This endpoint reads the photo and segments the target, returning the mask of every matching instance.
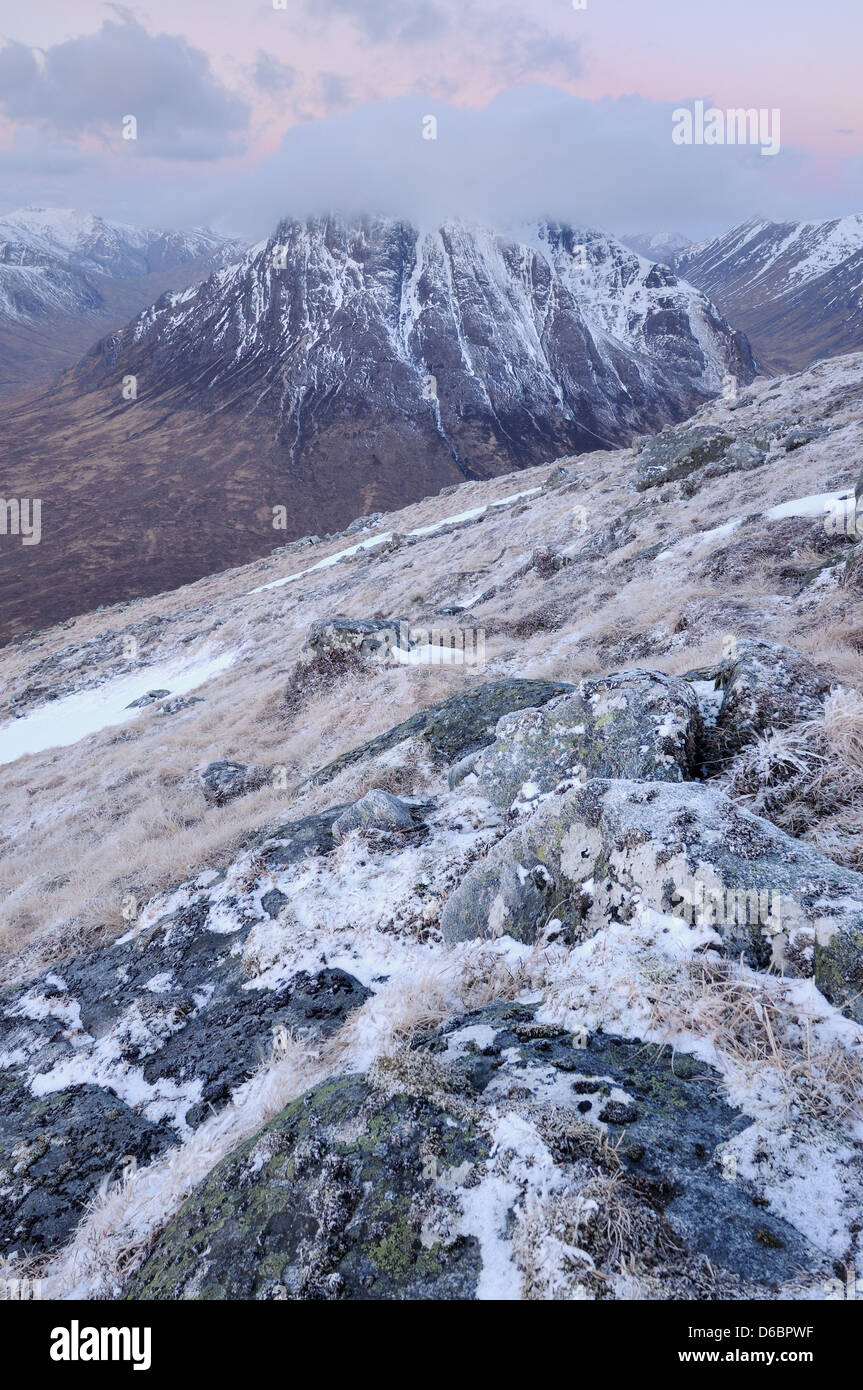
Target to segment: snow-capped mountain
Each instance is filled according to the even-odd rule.
[[[130,279],[172,269],[206,257],[205,271],[242,254],[242,244],[226,240],[207,229],[179,232],[136,227],[74,210],[27,207],[0,218],[0,317],[31,321],[53,310],[95,314],[105,309],[105,300],[98,282],[100,278]]]
[[[692,245],[690,238],[676,232],[662,231],[655,233],[625,235],[620,238],[624,245],[650,260],[670,263],[675,256]]]
[[[700,292],[602,234],[541,222],[512,237],[454,222],[424,233],[397,220],[283,222],[272,239],[253,248],[244,259],[181,294],[167,296],[99,347],[78,369],[78,380],[96,383],[140,373],[149,399],[182,383],[185,402],[220,406],[261,419],[291,468],[314,465],[322,452],[368,463],[387,457],[402,470],[405,448],[436,452],[467,476],[482,476],[559,454],[626,442],[633,434],[681,418],[718,389],[726,372],[750,380],[754,366],[747,345]]]
[[[110,327],[119,325],[167,289],[181,287],[242,255],[244,246],[205,229],[182,232],[136,227],[74,210],[27,207],[0,218],[0,394],[49,379],[72,361]]]
[[[845,353],[863,346],[863,213],[822,222],[775,222],[753,219],[716,238],[685,249],[674,258],[673,267],[706,292],[734,322],[747,332],[759,357],[778,370],[798,369],[821,357]]]
[[[421,232],[401,221],[283,222],[274,237],[190,288],[168,293],[81,358],[45,400],[3,415],[8,495],[30,496],[38,477],[41,496],[51,497],[53,524],[35,560],[17,555],[15,583],[25,585],[34,611],[34,583],[52,605],[69,587],[97,602],[154,592],[251,559],[304,534],[339,531],[358,516],[411,503],[469,479],[491,478],[556,458],[616,446],[687,416],[719,391],[726,373],[748,382],[755,371],[748,345],[698,290],[604,235],[541,223],[510,237],[456,223]]]

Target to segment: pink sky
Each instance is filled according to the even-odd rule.
[[[586,99],[636,94],[653,102],[683,103],[700,96],[721,106],[780,108],[783,147],[797,163],[793,176],[801,193],[822,199],[824,215],[863,208],[863,190],[841,161],[863,162],[859,59],[863,46],[863,5],[850,0],[728,0],[710,7],[683,0],[587,0],[586,9],[575,9],[570,0],[534,0],[527,6],[508,0],[287,0],[287,9],[274,9],[273,0],[150,0],[145,6],[108,5],[89,0],[41,0],[3,16],[2,39],[47,52],[68,40],[96,35],[105,20],[133,19],[150,35],[179,35],[205,55],[217,80],[249,106],[249,123],[242,136],[242,151],[215,160],[226,168],[251,167],[299,123],[421,90],[457,106],[484,107],[495,95],[522,84],[544,82]],[[64,181],[44,155],[46,120],[20,109],[0,119],[0,149],[37,131],[46,172],[45,201],[51,201]],[[52,132],[57,145],[82,148],[92,160],[103,137],[99,131],[65,130],[62,124]],[[254,79],[261,53],[292,81],[266,88]],[[95,183],[93,167],[81,186],[82,195]],[[178,173],[167,169],[161,176],[170,182]]]

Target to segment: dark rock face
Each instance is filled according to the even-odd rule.
[[[250,989],[238,950],[255,921],[210,924],[207,890],[198,890],[182,908],[116,943],[63,964],[61,976],[51,971],[5,994],[0,1005],[0,1050],[9,1064],[0,1071],[0,1182],[5,1196],[0,1217],[0,1249],[27,1255],[55,1247],[73,1232],[89,1199],[107,1183],[115,1183],[129,1158],[143,1166],[224,1105],[272,1051],[282,1031],[327,1037],[370,992],[341,969],[301,972],[275,987]],[[273,898],[263,911],[272,916]]]
[[[718,1098],[715,1072],[688,1056],[601,1034],[578,1038],[553,1025],[539,1024],[531,1006],[498,1004],[452,1021],[378,1068],[373,1077],[338,1077],[303,1096],[221,1163],[189,1198],[127,1288],[128,1298],[303,1299],[461,1299],[489,1293],[494,1274],[488,1228],[472,1220],[473,1201],[485,1184],[507,1180],[505,1207],[495,1212],[500,1237],[515,1252],[514,1285],[503,1296],[572,1297],[578,1285],[603,1298],[603,1282],[618,1270],[602,1183],[615,1178],[615,1208],[639,1231],[630,1254],[667,1297],[704,1297],[711,1283],[716,1296],[742,1297],[771,1289],[798,1270],[824,1271],[823,1257],[761,1199],[749,1183],[730,1178],[721,1147],[747,1127],[747,1120]],[[588,1259],[570,1261],[568,1278],[538,1257],[546,1237],[570,1220]],[[519,1166],[520,1145],[532,1154],[528,1167]],[[562,1280],[553,1293],[548,1279]]]

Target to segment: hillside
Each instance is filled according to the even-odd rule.
[[[671,259],[674,269],[700,287],[736,325],[746,332],[761,363],[774,371],[796,371],[823,357],[843,354],[863,347],[863,214],[820,222],[771,222],[753,219],[716,238],[682,250]]]
[[[863,877],[863,654],[860,547],[852,521],[863,431],[863,359],[851,354],[703,405],[694,418],[622,449],[577,453],[449,491],[155,597],[126,601],[17,640],[0,653],[4,893],[0,1175],[8,1268],[39,1273],[48,1296],[192,1298],[830,1298],[860,1254]]]

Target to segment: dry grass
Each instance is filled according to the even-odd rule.
[[[838,584],[793,595],[775,593],[776,559],[798,566],[812,557],[801,552],[777,557],[771,524],[745,528],[757,542],[745,577],[697,577],[700,562],[728,542],[702,534],[731,517],[852,480],[858,470],[856,433],[841,430],[742,479],[734,475],[703,484],[694,497],[633,493],[631,453],[592,455],[577,489],[537,494],[465,528],[305,575],[282,588],[251,595],[248,590],[331,556],[344,542],[324,543],[211,577],[177,592],[82,617],[39,636],[35,644],[0,651],[0,675],[7,698],[31,683],[63,690],[70,681],[97,683],[114,672],[124,635],[137,634],[143,663],[208,646],[237,653],[235,665],[202,689],[206,702],[172,718],[144,711],[132,724],[98,733],[67,749],[45,751],[5,767],[2,785],[0,953],[55,958],[120,927],[124,896],[143,898],[229,855],[244,834],[376,785],[407,792],[414,777],[427,784],[422,758],[398,771],[384,760],[353,770],[328,787],[298,796],[268,787],[223,808],[204,808],[197,771],[217,757],[285,766],[290,787],[326,762],[469,683],[501,676],[530,675],[571,680],[633,663],[678,673],[716,659],[726,634],[767,636],[800,647],[848,689],[863,689],[863,640],[856,590]],[[487,632],[484,673],[422,668],[294,674],[309,625],[337,612],[366,616],[406,615],[416,625],[474,624]],[[473,483],[383,519],[382,529],[402,532],[544,481],[547,467],[485,484]],[[852,815],[835,810],[817,831],[845,863],[858,863]],[[497,593],[454,619],[437,615],[438,594],[452,591],[460,574],[474,593],[494,585]],[[579,560],[582,545],[626,515],[636,535],[603,559]],[[765,417],[763,403],[733,413],[719,401],[703,417],[738,428]],[[549,546],[573,561],[557,572],[530,560]],[[831,392],[818,373],[806,409],[814,410]],[[776,416],[787,411],[784,382],[768,407]],[[822,766],[820,786],[841,785],[837,770]],[[660,541],[666,557],[638,558]]]
[[[792,835],[810,840],[836,861],[856,870],[863,870],[863,695],[839,686],[827,696],[819,717],[761,737],[738,755],[726,776],[728,792],[756,813],[764,815]]]
[[[821,1042],[813,1028],[819,1015],[806,1012],[790,995],[794,983],[784,986],[774,978],[764,982],[750,974],[743,976],[733,962],[703,959],[691,964],[687,973],[655,1008],[651,1026],[654,1035],[694,1035],[711,1041],[717,1050],[753,1086],[768,1068],[779,1081],[787,1113],[834,1121],[840,1116],[850,1123],[863,1118],[863,1057],[835,1041]]]

